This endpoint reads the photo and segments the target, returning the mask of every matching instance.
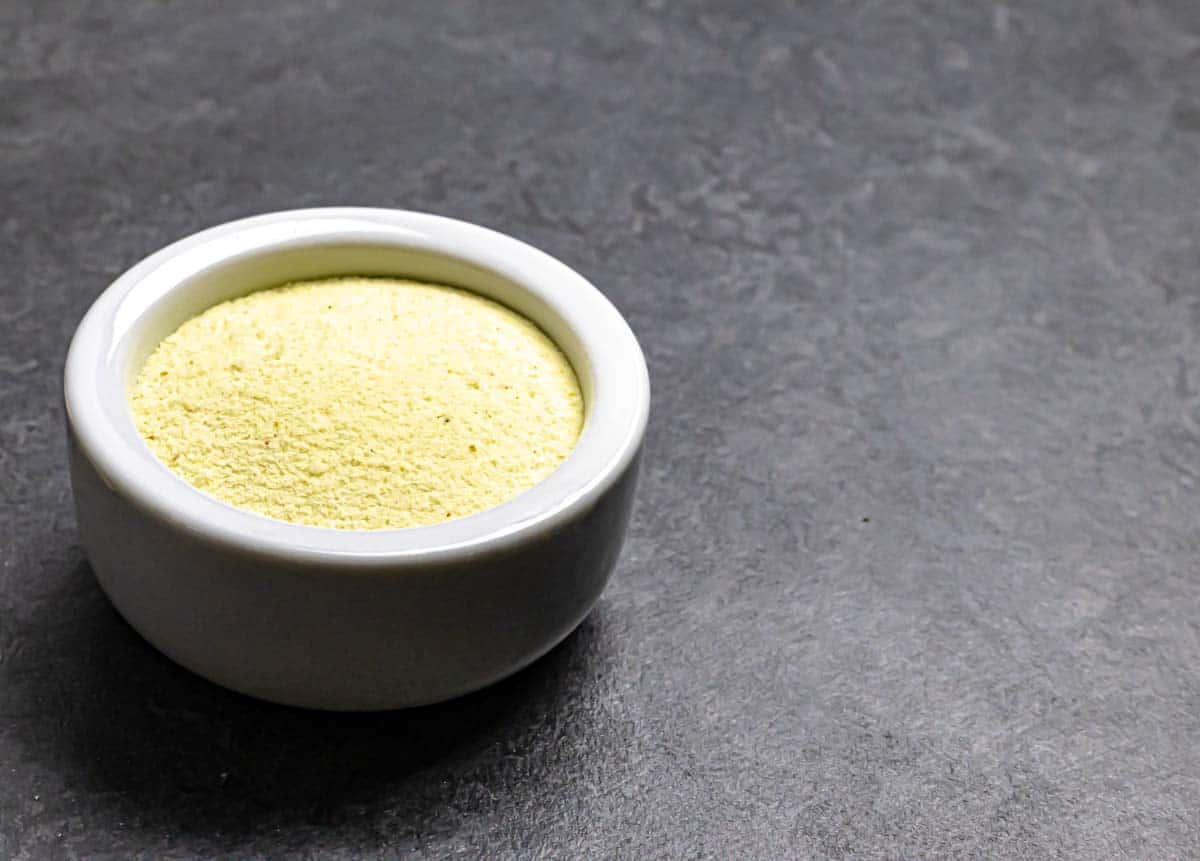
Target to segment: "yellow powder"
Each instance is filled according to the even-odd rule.
[[[290,522],[347,529],[401,528],[438,523],[495,506],[537,483],[557,467],[575,445],[583,420],[582,398],[572,368],[553,342],[528,320],[485,298],[454,288],[391,279],[343,278],[286,285],[225,302],[186,322],[162,342],[143,366],[130,397],[136,426],[156,455],[185,480],[230,504]]]

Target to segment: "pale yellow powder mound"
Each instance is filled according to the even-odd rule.
[[[345,278],[288,285],[225,302],[186,322],[161,343],[142,368],[130,398],[136,425],[156,455],[185,480],[230,504],[294,523],[349,529],[398,528],[434,524],[490,508],[533,486],[557,467],[575,445],[583,422],[583,401],[573,369],[554,343],[531,322],[494,302],[455,288],[388,279]]]

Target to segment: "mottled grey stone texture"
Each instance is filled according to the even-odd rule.
[[[1194,0],[605,4],[8,2],[0,11],[0,857],[544,857],[1196,857],[1200,850],[1200,8]],[[516,678],[453,704],[384,716],[332,716],[273,707],[226,693],[174,667],[125,627],[100,594],[78,546],[65,467],[59,375],[70,332],[90,302],[121,270],[171,239],[236,216],[285,207],[336,203],[410,207],[482,222],[531,241],[585,272],[626,313],[647,351],[655,394],[639,505],[625,554],[598,610],[564,646]]]

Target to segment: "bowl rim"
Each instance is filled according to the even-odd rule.
[[[642,349],[624,317],[597,288],[562,262],[515,238],[475,224],[421,212],[369,207],[321,207],[273,212],[223,223],[183,238],[144,258],[113,281],[87,310],[72,339],[64,368],[64,403],[72,440],[109,488],[149,514],[196,538],[237,552],[302,564],[397,569],[453,562],[506,551],[547,536],[593,506],[633,464],[645,432],[649,407],[649,377]],[[351,530],[294,524],[233,506],[194,487],[159,461],[134,427],[127,400],[128,342],[146,314],[190,284],[197,275],[237,260],[281,251],[357,244],[393,246],[450,258],[491,272],[543,303],[580,343],[589,364],[593,383],[581,436],[574,449],[550,476],[513,498],[481,512],[435,525],[383,530]]]

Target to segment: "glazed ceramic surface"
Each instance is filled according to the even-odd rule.
[[[221,225],[175,243],[134,266],[101,295],[79,325],[67,359],[65,382],[72,479],[82,540],[100,584],[129,623],[172,659],[217,683],[264,699],[310,707],[348,710],[396,708],[439,701],[476,689],[521,668],[554,646],[584,618],[602,591],[618,555],[630,510],[649,402],[646,365],[634,335],[617,310],[579,274],[534,248],[491,230],[441,217],[395,210],[336,208],[275,213]],[[159,341],[187,319],[223,300],[286,282],[346,274],[399,276],[460,286],[501,302],[533,320],[556,341],[575,367],[586,401],[586,420],[578,444],[559,469],[530,490],[495,508],[443,524],[402,530],[358,531],[324,529],[287,523],[229,506],[185,483],[154,457],[134,428],[126,396],[142,362]]]

